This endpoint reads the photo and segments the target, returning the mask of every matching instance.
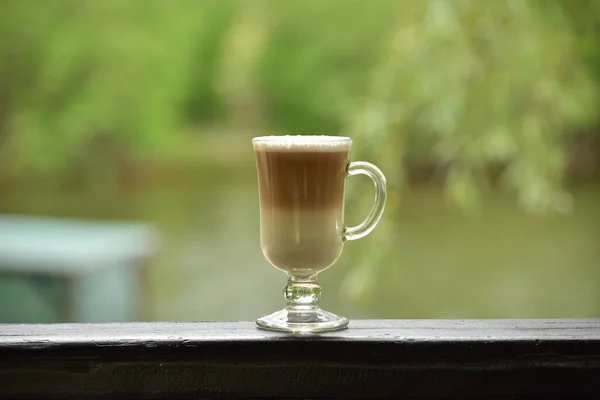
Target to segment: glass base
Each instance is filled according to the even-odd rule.
[[[304,309],[294,310],[287,308],[282,310],[260,318],[256,320],[257,325],[262,329],[299,334],[306,334],[335,331],[345,329],[348,325],[348,319],[320,309]]]

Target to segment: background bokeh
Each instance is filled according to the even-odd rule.
[[[249,320],[282,307],[285,276],[268,265],[260,251],[257,189],[251,137],[272,134],[328,134],[353,137],[353,158],[375,162],[386,173],[391,194],[382,224],[367,238],[347,244],[340,262],[320,276],[324,307],[352,318],[427,318],[600,317],[600,2],[593,0],[523,0],[519,1],[441,0],[54,0],[1,0],[0,5],[0,214],[46,216],[83,220],[140,221],[155,226],[161,240],[144,273],[140,314],[134,320]],[[14,271],[5,275],[0,256],[0,310],[15,310],[26,290],[42,303],[68,289],[66,285],[40,291],[39,276],[15,284]],[[369,209],[373,194],[368,179],[350,179],[347,207],[349,225],[359,222]],[[109,286],[96,300],[117,296],[121,286]],[[54,319],[43,312],[36,317],[40,322]]]

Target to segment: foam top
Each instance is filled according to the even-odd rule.
[[[255,150],[272,151],[306,151],[329,152],[346,151],[350,149],[352,143],[352,139],[348,137],[337,136],[301,135],[287,135],[285,136],[266,136],[253,138],[253,143]]]

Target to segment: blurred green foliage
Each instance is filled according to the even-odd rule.
[[[381,146],[373,150],[378,158],[393,160],[395,149],[403,148],[408,159],[430,155],[445,167],[449,197],[470,210],[479,203],[481,192],[487,185],[490,166],[500,165],[504,167],[503,181],[517,192],[520,204],[529,210],[542,211],[560,209],[565,197],[561,190],[565,168],[564,138],[575,129],[592,125],[597,121],[597,79],[582,60],[580,39],[571,27],[571,21],[563,9],[574,2],[551,1],[487,2],[470,1],[402,1],[404,9],[400,12],[394,40],[390,43],[389,54],[376,95],[366,106],[364,117],[355,131],[373,141],[386,143],[402,140],[403,146]]]
[[[176,142],[188,122],[215,112],[219,105],[213,82],[220,48],[228,22],[228,9],[216,2],[144,0],[122,1],[118,0],[96,1],[62,0],[50,2],[8,0],[0,2],[0,108],[5,118],[0,118],[0,133],[10,151],[3,152],[3,159],[8,159],[14,169],[27,173],[61,173],[87,159],[90,154],[101,152],[122,153],[148,146],[167,146]]]
[[[597,1],[547,0],[497,1],[463,0],[289,0],[176,0],[86,0],[2,0],[0,4],[0,170],[16,175],[64,173],[85,163],[102,169],[147,147],[185,146],[192,124],[224,123],[232,118],[227,97],[235,96],[235,85],[229,92],[221,90],[223,70],[249,70],[250,87],[264,104],[267,128],[276,133],[308,133],[351,134],[356,140],[356,156],[377,160],[389,176],[392,206],[398,201],[407,166],[425,159],[443,168],[449,198],[467,209],[476,209],[487,186],[489,166],[502,165],[502,181],[514,192],[525,209],[544,211],[564,208],[565,141],[574,130],[590,129],[596,124],[600,53],[597,44],[599,7]],[[244,48],[248,30],[239,29],[240,24],[262,28],[263,40],[247,41],[256,55],[237,63],[228,53],[240,50],[229,44],[237,33]]]
[[[267,102],[273,124],[277,130],[296,134],[329,134],[342,132],[348,119],[361,107],[372,76],[372,72],[377,66],[381,53],[386,50],[395,22],[395,15],[398,9],[396,2],[386,0],[373,2],[336,0],[324,1],[309,1],[300,2],[269,2],[269,22],[272,27],[260,62],[258,79]]]

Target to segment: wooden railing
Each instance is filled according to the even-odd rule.
[[[168,323],[0,325],[0,397],[9,399],[99,398],[122,399],[296,399],[505,398],[581,398],[600,399],[600,320],[425,320],[381,321],[352,321],[349,330],[316,336],[296,336],[260,331],[250,322],[218,323]]]

